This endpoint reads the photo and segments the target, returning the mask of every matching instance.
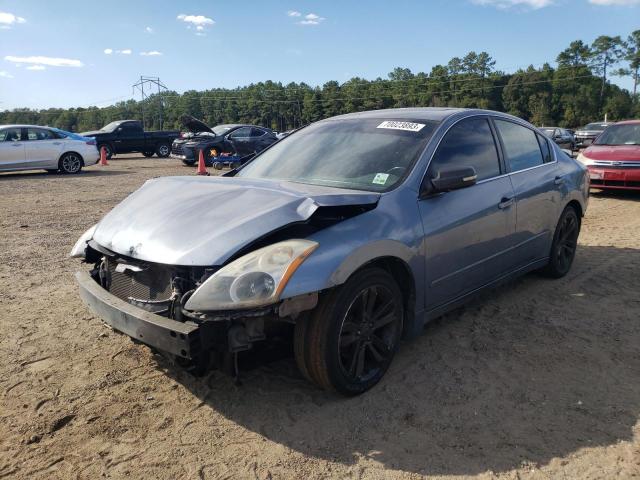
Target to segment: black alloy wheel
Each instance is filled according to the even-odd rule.
[[[322,296],[316,308],[305,318],[297,321],[294,342],[296,361],[301,372],[310,380],[327,390],[334,390],[345,395],[356,395],[364,392],[378,383],[387,370],[400,343],[404,313],[403,296],[396,282],[388,272],[379,268],[367,268],[356,273],[343,285]]]
[[[550,255],[550,259],[548,264],[542,272],[554,278],[560,278],[566,275],[570,269],[574,259],[577,247],[577,242],[580,231],[580,219],[575,209],[571,206],[567,206],[560,217],[555,233]]]

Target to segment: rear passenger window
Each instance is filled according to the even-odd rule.
[[[32,128],[27,128],[27,136],[28,140],[32,141],[37,140],[51,140],[56,139],[55,135],[51,131],[42,129]]]
[[[543,158],[544,163],[548,163],[552,161],[553,159],[550,148],[549,143],[542,135],[537,134],[538,141],[542,152]]]
[[[512,171],[513,172],[541,165],[544,163],[540,145],[537,140],[535,132],[523,126],[507,121],[495,119],[495,123],[502,139],[506,156]]]
[[[500,165],[495,141],[487,119],[483,118],[472,118],[460,121],[450,129],[442,141],[431,162],[430,171],[433,177],[438,170],[446,170],[464,167],[475,167],[478,181],[500,175]]]
[[[251,136],[254,137],[259,137],[267,133],[265,132],[267,131],[257,128],[256,129],[255,127],[251,129]]]

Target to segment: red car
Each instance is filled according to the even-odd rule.
[[[632,120],[617,123],[608,127],[596,139],[591,146],[586,149],[578,156],[578,160],[588,167],[592,187],[607,189],[617,189],[640,190],[640,120]]]

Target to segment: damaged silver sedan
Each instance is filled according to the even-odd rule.
[[[426,322],[463,303],[478,291],[538,268],[555,278],[567,274],[574,258],[581,219],[587,206],[588,180],[585,169],[527,123],[510,116],[490,111],[422,108],[355,113],[317,122],[278,142],[241,167],[221,177],[163,177],[146,182],[80,238],[71,253],[93,267],[76,274],[82,300],[107,324],[139,341],[171,355],[190,368],[228,365],[237,374],[237,354],[289,335],[300,371],[319,386],[352,396],[373,387],[385,374],[402,339],[417,335]]]

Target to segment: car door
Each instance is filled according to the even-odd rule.
[[[25,161],[27,166],[35,168],[57,168],[59,157],[62,152],[63,142],[53,131],[44,128],[30,127],[26,129],[25,156]]]
[[[504,167],[489,119],[485,116],[477,116],[461,120],[449,129],[438,146],[430,163],[425,179],[434,178],[439,170],[472,166],[476,170],[477,183],[469,187],[437,194],[418,200],[424,231],[424,246],[426,269],[426,306],[429,310],[454,300],[498,278],[512,269],[513,263],[510,251],[513,245],[516,221],[514,195],[509,177],[504,174]]]
[[[238,155],[243,156],[253,152],[250,141],[251,139],[251,133],[252,127],[248,127],[239,128],[233,131],[228,137],[229,142],[231,143],[235,150]]]
[[[24,142],[21,140],[22,136],[22,129],[19,127],[8,127],[0,130],[0,169],[5,169],[24,168],[25,164],[25,151]]]
[[[116,130],[116,136],[114,143],[116,153],[127,153],[135,151],[140,151],[144,149],[144,135],[143,131],[139,125],[125,123]]]
[[[561,202],[561,191],[564,180],[550,144],[547,139],[528,127],[506,119],[495,118],[494,122],[504,153],[506,165],[509,172],[516,199],[516,210],[517,214],[516,233],[517,242],[514,252],[518,266],[524,266],[548,256],[553,233],[558,219]]]
[[[249,142],[251,151],[247,153],[260,152],[266,148],[274,142],[273,138],[274,136],[264,129],[256,127],[252,127],[251,133],[251,137]]]

